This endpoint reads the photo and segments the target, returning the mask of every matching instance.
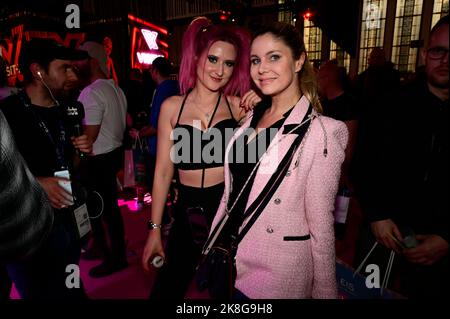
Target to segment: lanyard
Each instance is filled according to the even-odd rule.
[[[38,124],[42,131],[44,132],[48,139],[54,147],[56,155],[56,159],[58,167],[58,170],[62,170],[67,169],[66,162],[64,158],[64,146],[66,142],[65,132],[64,127],[61,120],[58,120],[59,131],[58,140],[59,141],[55,141],[49,130],[47,126],[42,119],[32,108],[28,98],[23,92],[19,94],[20,98],[25,107],[31,112],[37,121]]]

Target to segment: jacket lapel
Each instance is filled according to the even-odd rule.
[[[310,103],[308,99],[303,95],[290,114],[272,141],[267,151],[263,156],[263,159],[256,173],[255,179],[249,197],[247,204],[246,209],[251,205],[258,196],[261,190],[265,188],[272,175],[276,170],[279,164],[285,156],[298,134],[296,129],[293,133],[289,133],[296,126],[301,123],[308,109]]]

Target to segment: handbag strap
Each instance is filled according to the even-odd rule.
[[[138,134],[135,139],[134,137],[132,148],[135,149],[136,149],[136,146],[139,145],[139,149],[142,153],[144,151],[147,146],[147,143],[145,138],[142,138],[142,140]]]
[[[139,136],[136,136],[133,140],[132,149],[135,150],[137,145],[141,146],[140,140]]]
[[[304,135],[298,136],[293,143],[287,153],[278,167],[276,172],[272,175],[267,185],[245,213],[244,219],[251,215],[250,219],[232,243],[233,249],[236,249],[238,244],[244,237],[256,221],[263,211],[267,204],[270,200],[272,196],[268,196],[276,191],[283,180],[287,172],[294,157],[295,153],[299,147],[301,142]]]
[[[271,177],[269,181],[258,197],[246,211],[243,220],[250,216],[251,216],[250,220],[232,242],[232,246],[233,250],[237,249],[237,246],[256,221],[263,211],[271,197],[268,195],[274,193],[281,183],[298,148],[303,145],[302,141],[309,130],[311,122],[315,115],[312,112],[312,106],[310,105],[304,117],[303,121],[288,133],[288,134],[300,128],[298,135],[275,172]],[[235,206],[238,200],[242,194],[262,160],[263,156],[261,157],[236,198],[232,206],[227,212],[215,228],[208,239],[204,246],[203,254],[207,254],[212,247],[219,236],[229,217],[231,211]]]
[[[286,156],[283,160],[285,162],[280,164],[275,172],[272,176],[267,185],[246,212],[246,216],[252,215],[249,221],[237,236],[232,241],[232,252],[236,251],[237,246],[256,221],[263,211],[271,197],[269,194],[274,192],[279,186],[288,169],[296,151],[299,145],[297,144],[301,137],[297,137],[288,152],[291,152],[290,157]],[[219,236],[230,215],[226,213],[214,230],[206,244],[203,254],[207,254],[214,244],[218,236]]]
[[[387,288],[387,286],[391,272],[394,259],[395,255],[395,251],[391,249],[390,255],[387,266],[385,276],[384,274],[383,282],[382,282],[380,294],[382,294],[384,288]],[[355,277],[357,273],[358,274],[359,274],[363,266],[374,250],[377,247],[378,243],[376,240],[375,242],[371,249],[357,268],[352,276]]]
[[[391,250],[389,259],[385,275],[382,282],[380,294],[382,295],[383,293],[383,289],[386,288],[388,283],[392,268],[392,267],[394,260],[395,255],[395,251]]]

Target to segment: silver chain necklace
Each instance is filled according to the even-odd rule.
[[[194,103],[197,108],[203,113],[206,118],[207,123],[209,124],[212,114],[214,111],[218,106],[220,102],[221,98],[221,94],[219,94],[218,99],[216,105],[211,108],[211,109],[206,112],[199,106],[195,103]]]

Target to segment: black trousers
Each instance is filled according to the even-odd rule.
[[[166,250],[166,261],[164,265],[160,270],[150,295],[150,299],[166,299],[181,300],[185,295],[193,278],[200,257],[204,242],[200,243],[194,240],[187,214],[187,209],[193,207],[202,207],[210,226],[219,206],[224,190],[224,184],[222,183],[211,187],[203,188],[196,188],[179,185],[178,201],[173,214],[174,220],[167,243]],[[205,242],[208,234],[205,234]]]
[[[48,238],[40,249],[28,259],[8,264],[7,268],[9,276],[13,282],[22,299],[29,300],[83,300],[87,299],[81,279],[76,275],[79,286],[67,286],[67,280],[72,281],[71,276],[78,274],[67,268],[70,264],[73,267],[78,265],[80,256],[81,248],[73,218],[69,209],[55,211],[55,218],[53,226]]]
[[[89,157],[88,162],[88,176],[87,181],[90,189],[100,194],[103,200],[103,211],[99,217],[95,219],[100,213],[99,208],[94,211],[90,210],[92,231],[94,246],[100,249],[105,255],[105,259],[109,261],[121,261],[126,260],[126,251],[124,225],[123,220],[118,204],[118,199],[116,175],[119,170],[123,165],[124,152],[121,147],[108,153]],[[105,224],[107,230],[105,235],[105,230],[103,223]]]

